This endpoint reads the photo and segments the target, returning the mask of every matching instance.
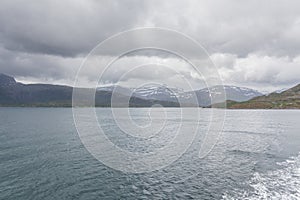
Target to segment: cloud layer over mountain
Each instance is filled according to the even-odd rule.
[[[300,72],[300,2],[296,0],[286,1],[281,0],[275,1],[268,0],[264,1],[253,0],[241,1],[232,0],[218,1],[126,1],[101,1],[91,0],[61,1],[45,0],[47,1],[3,0],[0,4],[0,71],[14,76],[19,80],[30,82],[50,82],[72,84],[77,71],[85,56],[100,42],[113,35],[126,30],[139,27],[162,27],[179,31],[192,37],[206,48],[215,64],[219,68],[219,72],[225,83],[271,90],[283,87],[289,87],[299,82]],[[172,67],[179,69],[180,73],[188,79],[194,76],[192,71],[178,67],[173,58],[157,52],[151,55],[136,55],[124,60],[122,67],[116,64],[116,69],[122,71],[136,63],[155,61],[160,62],[172,63]],[[144,75],[140,78],[136,74],[128,75],[125,82],[132,82],[141,80],[154,81],[161,79],[172,84],[176,83],[176,74],[165,75],[170,71],[161,68],[151,75],[148,71],[138,73]],[[106,75],[114,82],[118,80],[113,74]],[[91,70],[87,75],[87,80],[95,75]],[[132,38],[132,44],[141,38]],[[197,84],[197,79],[192,78],[193,84]],[[119,47],[115,45],[112,50]]]

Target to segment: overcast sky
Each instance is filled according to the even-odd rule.
[[[172,0],[168,1],[116,0],[107,1],[93,0],[45,0],[41,1],[21,0],[0,0],[0,72],[15,76],[19,81],[30,82],[40,82],[72,85],[77,71],[83,60],[96,45],[107,38],[122,31],[139,27],[159,27],[172,29],[183,33],[193,38],[205,47],[217,67],[225,84],[250,87],[263,91],[270,91],[282,88],[287,88],[300,82],[300,0],[294,0],[242,0],[228,0],[186,1]],[[144,80],[156,82],[162,79],[172,84],[176,85],[178,73],[196,84],[197,80],[192,72],[179,66],[184,64],[179,60],[159,53],[151,54],[145,53],[123,58],[107,76],[107,82],[115,83],[119,79],[113,76],[118,76],[134,65],[151,63],[162,60],[176,69],[173,73],[167,68],[156,66],[139,69],[138,73],[134,73],[121,80],[125,84]],[[94,76],[93,71],[86,74],[87,80]],[[104,59],[110,55],[102,55]],[[111,48],[118,48],[117,45]]]

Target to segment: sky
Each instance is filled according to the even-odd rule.
[[[146,27],[156,27],[169,29],[180,32],[194,39],[205,48],[216,67],[224,84],[248,87],[263,91],[271,91],[284,88],[288,88],[300,82],[300,1],[296,0],[242,0],[197,0],[193,1],[167,0],[163,1],[123,0],[67,0],[63,1],[55,0],[34,1],[30,0],[0,0],[0,72],[13,76],[19,81],[29,83],[35,82],[73,85],[77,73],[82,63],[91,50],[101,42],[114,35],[127,30]],[[177,87],[181,86],[179,79],[185,78],[196,87],[202,87],[201,79],[178,57],[159,51],[142,51],[123,56],[107,72],[103,83],[108,84],[123,83],[126,87],[141,84],[146,81],[151,82],[162,82]],[[98,77],[92,68],[85,73],[86,83]],[[114,55],[107,53],[96,55],[103,61],[111,59]],[[126,42],[134,43],[143,38],[133,37]],[[118,49],[120,44],[115,43],[110,50]],[[146,65],[136,70],[131,70],[137,65]],[[166,44],[172,46],[172,41]],[[152,63],[161,63],[158,66]]]

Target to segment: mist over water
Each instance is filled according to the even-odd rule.
[[[300,193],[300,164],[299,160],[300,144],[299,124],[300,110],[227,110],[224,129],[214,149],[203,159],[199,159],[199,150],[208,125],[211,109],[200,109],[200,121],[192,118],[180,119],[180,108],[164,108],[170,119],[163,132],[153,136],[150,141],[124,134],[115,123],[110,108],[96,108],[96,114],[108,138],[119,147],[134,152],[149,152],[159,149],[171,140],[181,121],[199,126],[198,133],[194,141],[185,153],[180,158],[170,165],[162,169],[147,173],[136,174],[120,172],[108,167],[97,160],[88,152],[82,144],[75,128],[71,109],[65,108],[0,108],[0,199],[144,199],[149,198],[168,199],[248,199],[300,199]],[[150,123],[147,108],[130,108],[130,113],[134,122],[142,126],[146,126]],[[156,108],[151,111],[156,113],[158,117],[164,109]],[[157,136],[162,136],[158,141]],[[153,160],[153,164],[158,161]]]

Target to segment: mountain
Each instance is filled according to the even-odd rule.
[[[226,93],[226,99],[239,102],[248,100],[258,96],[264,95],[263,94],[255,90],[243,87],[230,86],[224,85],[226,86],[214,86],[209,88],[205,88],[200,90],[186,92],[182,89],[178,88],[171,88],[166,85],[149,84],[144,86],[137,88],[128,89],[123,87],[118,86],[114,86],[104,87],[98,88],[98,90],[105,91],[112,91],[114,90],[124,94],[132,93],[133,96],[143,99],[152,100],[166,101],[171,102],[180,102],[184,105],[192,105],[196,103],[192,101],[193,97],[196,97],[198,102],[198,106],[205,107],[211,105],[211,95],[213,95],[216,102],[222,102],[224,101],[223,97],[220,92],[224,89]]]
[[[9,86],[15,85],[17,83],[14,78],[1,73],[0,74],[0,86],[6,87]]]
[[[296,86],[291,88],[278,93],[279,92],[274,92],[267,95],[262,96],[254,98],[248,101],[242,102],[229,102],[230,105],[226,107],[233,109],[299,109],[300,107],[300,83]]]
[[[129,104],[134,107],[148,107],[156,104],[160,104],[167,107],[169,106],[178,107],[180,102],[181,106],[194,107],[208,107],[211,103],[211,94],[217,101],[214,102],[223,102],[222,96],[219,91],[222,91],[223,86],[215,86],[210,88],[206,88],[199,90],[186,92],[182,89],[176,88],[170,88],[166,85],[150,84],[137,88],[128,88],[117,85],[104,86],[96,89],[95,100],[96,106],[102,106],[104,107],[111,106],[111,100],[113,91],[117,98],[116,106],[122,107],[127,106],[125,100],[130,99]],[[72,94],[73,88],[68,86],[45,84],[24,84],[16,82],[14,78],[0,73],[0,106],[72,106]],[[257,91],[247,88],[232,86],[224,86],[225,91],[227,96],[227,100],[238,101],[244,101],[263,94]],[[88,91],[92,89],[84,89]],[[196,98],[196,102],[192,100]]]
[[[148,85],[133,89],[133,94],[134,96],[146,99],[156,99],[163,100],[176,101],[177,99],[177,95],[176,97],[177,92],[176,90],[176,94],[173,89],[169,88],[165,85],[159,86],[161,85]]]
[[[16,82],[14,78],[0,73],[0,106],[50,106],[57,107],[64,106],[68,107],[72,106],[72,96],[73,88],[68,86],[45,84],[24,84]],[[160,104],[166,107],[177,107],[180,105],[176,102],[172,102],[157,100],[150,100],[138,98],[139,97],[130,96],[129,105],[133,107],[147,107],[151,106],[155,104]],[[105,107],[111,106],[112,89],[111,91],[97,89],[95,96],[95,102],[96,106],[100,106]],[[118,89],[115,94],[117,98],[116,106],[125,107],[123,106],[128,106],[127,103],[128,96],[125,96],[129,93],[124,90]],[[85,89],[82,88],[83,91],[92,90],[87,88]],[[119,91],[123,91],[119,93]]]
[[[271,93],[281,93],[289,89],[287,88],[284,88],[277,90]],[[270,94],[269,92],[268,94]]]
[[[97,88],[97,91],[102,92],[117,92],[121,94],[127,95],[131,95],[132,91],[131,89],[127,88],[117,85],[110,85],[108,86],[102,86]]]
[[[175,88],[171,88],[166,85],[162,85],[150,84],[151,85],[147,85],[134,89],[133,90],[133,94],[134,96],[146,99],[154,99],[168,101],[178,101],[180,97],[181,98],[187,98],[187,97],[183,89]]]
[[[211,96],[212,94],[216,103],[220,103],[224,101],[223,96],[221,92],[224,88],[224,90],[226,94],[226,100],[229,100],[239,102],[246,101],[251,99],[255,97],[263,95],[263,94],[255,90],[249,88],[233,86],[223,85],[225,86],[219,85],[208,88],[205,88],[200,90],[196,90],[195,92],[198,99],[199,105],[205,107],[211,105]]]
[[[16,105],[41,104],[39,105],[47,104],[51,105],[53,103],[61,105],[68,103],[70,104],[70,101],[72,97],[72,88],[67,86],[54,85],[46,84],[28,84],[28,85],[16,82],[14,78],[3,74],[0,74],[0,105]]]
[[[98,91],[104,91],[117,92],[122,94],[131,95],[135,97],[141,98],[144,99],[149,99],[147,100],[154,99],[164,101],[177,101],[177,98],[179,94],[184,94],[183,90],[175,88],[170,88],[166,85],[149,84],[144,86],[136,88],[127,88],[120,86],[117,85],[103,86],[97,88]]]

